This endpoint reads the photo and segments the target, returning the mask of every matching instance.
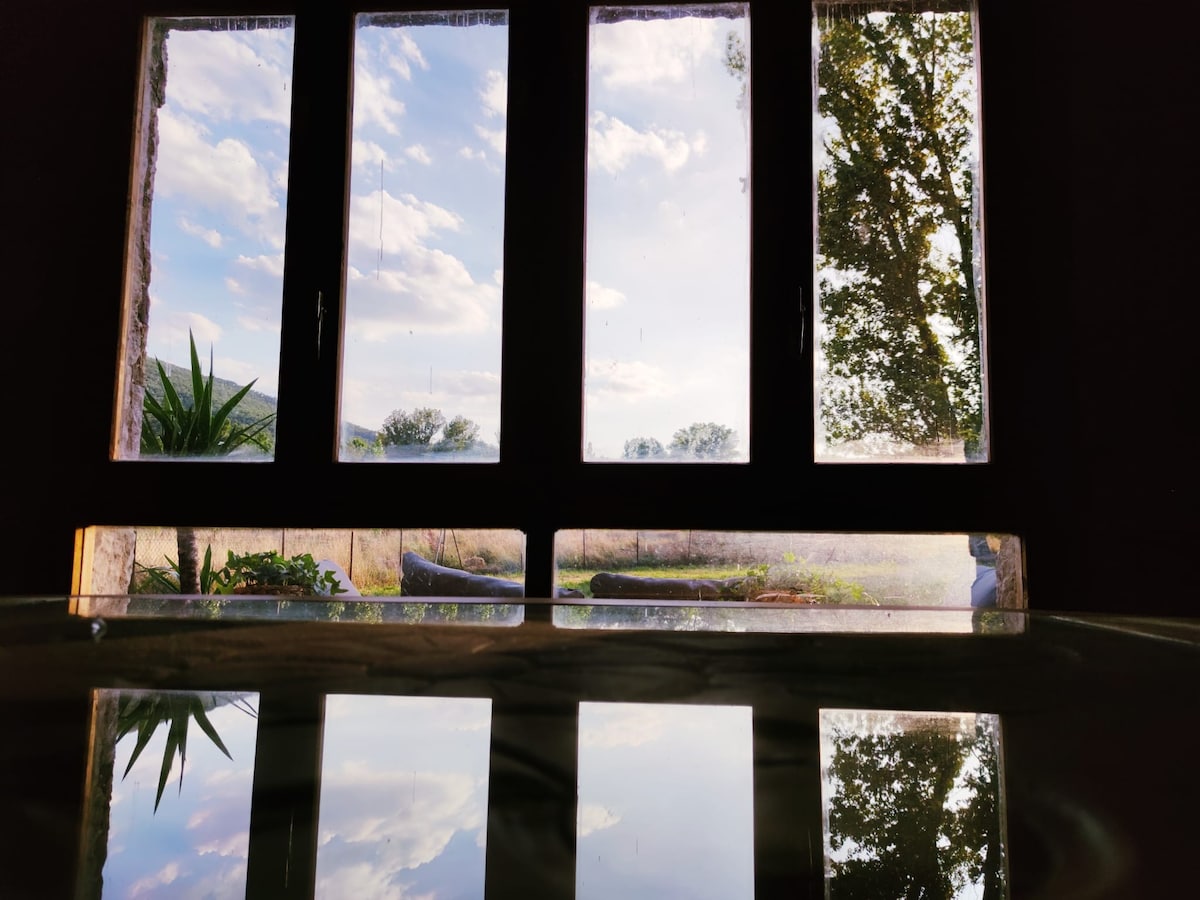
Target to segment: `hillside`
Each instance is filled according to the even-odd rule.
[[[276,398],[251,389],[228,418],[236,425],[247,425],[265,416],[275,414],[277,405]],[[163,366],[172,385],[184,403],[190,406],[193,401],[191,386],[191,369],[164,361]],[[244,386],[235,382],[213,376],[213,406],[218,408]],[[376,432],[353,423],[343,422],[343,439],[347,441],[359,436],[369,443],[374,443]],[[153,397],[161,402],[163,397],[162,388],[157,370],[152,364],[147,376],[147,389]],[[267,430],[273,445],[275,437],[275,427],[273,419]]]

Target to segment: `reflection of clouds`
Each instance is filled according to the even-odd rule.
[[[177,862],[171,861],[154,874],[140,879],[132,885],[129,891],[129,897],[135,897],[161,886],[171,884],[179,877],[180,867]]]
[[[621,816],[615,813],[607,807],[599,804],[581,804],[579,814],[578,837],[582,838],[594,833],[617,825],[621,820]]]
[[[485,820],[484,783],[464,774],[420,772],[374,772],[361,765],[348,764],[336,772],[322,774],[318,866],[318,892],[332,897],[379,896],[375,892],[363,893],[353,889],[356,882],[368,877],[391,881],[396,873],[425,865],[441,855],[457,832],[483,828]],[[362,870],[367,865],[376,871],[370,875]]]
[[[592,26],[588,65],[606,87],[650,89],[664,83],[673,84],[684,83],[693,75],[696,66],[722,54],[722,45],[717,26],[728,27],[723,20],[691,18],[683,19],[618,22]]]
[[[579,743],[581,747],[598,748],[633,747],[656,741],[664,735],[666,722],[663,707],[648,705],[587,704],[581,711]]]
[[[598,111],[592,114],[589,129],[589,161],[613,175],[622,171],[637,157],[645,156],[657,161],[669,172],[677,171],[686,163],[693,148],[700,152],[707,146],[707,139],[701,132],[691,141],[680,131],[652,127],[644,131],[638,131],[619,119]]]

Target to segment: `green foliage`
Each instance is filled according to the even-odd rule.
[[[165,557],[167,566],[150,567],[135,562],[135,569],[141,576],[136,585],[135,593],[154,593],[158,594],[181,593],[179,567],[177,562],[169,557]],[[206,549],[199,575],[199,583],[200,593],[207,594],[218,593],[221,586],[221,570],[212,569],[212,549],[210,544]]]
[[[446,422],[445,418],[441,411],[433,408],[416,408],[411,413],[404,410],[395,410],[386,417],[380,432],[380,441],[383,445],[412,446],[428,446],[438,432],[442,429]]]
[[[185,401],[172,383],[162,362],[156,360],[162,391],[161,401],[148,390],[144,393],[140,452],[151,455],[186,456],[212,456],[227,455],[241,448],[256,447],[264,451],[270,449],[265,431],[275,418],[272,413],[247,424],[234,424],[229,417],[250,391],[254,381],[238,390],[214,411],[212,360],[211,347],[209,372],[206,381],[202,371],[193,336],[189,330],[191,366],[191,403]]]
[[[252,594],[286,593],[302,595],[331,596],[347,592],[331,571],[322,571],[310,552],[286,558],[273,550],[237,555],[229,551],[226,563],[220,572],[218,592],[223,594],[242,593]]]
[[[208,545],[200,572],[200,592],[204,594],[229,595],[239,593],[287,593],[297,595],[331,596],[348,592],[331,571],[322,571],[310,552],[285,558],[273,550],[236,555],[230,550],[224,567],[212,568],[212,548]],[[179,569],[176,561],[166,557],[166,566],[150,567],[138,564],[137,569],[141,576],[136,586],[136,593],[180,593]]]
[[[444,425],[442,438],[434,446],[434,450],[442,452],[453,452],[466,450],[473,446],[478,439],[479,425],[460,415],[455,417]]]
[[[738,438],[736,432],[731,428],[710,422],[705,423],[695,423],[674,433],[669,448],[671,456],[704,459],[729,459],[736,453]]]
[[[128,774],[160,725],[167,724],[168,730],[156,793],[154,811],[159,806],[176,752],[180,758],[180,787],[181,791],[185,764],[188,724],[192,719],[226,757],[232,760],[231,755],[207,717],[202,700],[197,695],[169,693],[133,692],[121,694],[118,701],[117,726],[117,742],[136,729],[137,733],[136,743],[122,778]]]
[[[663,446],[657,439],[650,437],[636,437],[624,442],[623,459],[636,459],[657,458],[665,455],[665,450]]]
[[[479,425],[460,415],[448,420],[438,408],[416,408],[410,412],[405,410],[394,410],[385,420],[377,438],[380,448],[397,447],[409,453],[440,452],[463,452],[479,446]]]
[[[826,330],[821,348],[828,371],[822,381],[821,417],[829,438],[836,443],[880,436],[920,447],[962,438],[973,453],[982,433],[979,309],[974,252],[978,229],[973,186],[974,64],[970,14],[866,14],[836,16],[822,22],[819,73],[819,113],[828,123],[825,159],[818,176],[821,315]]]
[[[356,435],[350,439],[346,446],[347,453],[351,458],[364,459],[381,457],[383,454],[383,445],[378,441],[370,443],[363,437]]]

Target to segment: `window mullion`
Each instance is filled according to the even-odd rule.
[[[276,460],[283,465],[318,465],[333,460],[338,442],[337,385],[345,262],[345,230],[354,15],[339,4],[313,5],[297,15],[296,21],[287,221]]]
[[[813,452],[812,355],[814,220],[812,149],[808,124],[811,118],[811,8],[804,4],[751,4],[750,20],[752,261],[751,322],[751,458],[756,478],[776,479],[783,470],[793,479],[798,466],[811,465]]]

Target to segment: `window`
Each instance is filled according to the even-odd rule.
[[[507,10],[429,12],[401,4],[373,13],[336,2],[286,18],[152,19],[145,38],[149,60],[162,32],[168,48],[199,39],[226,47],[232,59],[271,58],[291,100],[286,126],[277,110],[258,128],[278,142],[267,165],[251,153],[285,219],[283,255],[272,254],[280,297],[277,394],[269,418],[272,453],[256,466],[188,464],[187,479],[164,473],[153,458],[122,469],[121,489],[137,506],[91,519],[174,527],[385,528],[433,522],[461,528],[512,529],[525,535],[525,596],[553,596],[556,534],[581,529],[687,529],[754,533],[1013,534],[1021,519],[1011,462],[989,455],[986,465],[845,465],[820,453],[833,445],[819,423],[823,384],[813,373],[832,358],[812,340],[826,291],[840,282],[815,252],[823,229],[816,185],[822,151],[794,138],[796,114],[817,102],[813,67],[798,60],[796,35],[829,34],[847,22],[875,28],[860,6],[831,3],[808,9],[749,4],[623,6],[567,2],[548,9],[520,3]],[[661,178],[681,180],[694,162],[691,221],[702,207],[744,236],[727,261],[747,305],[721,328],[726,337],[746,333],[745,352],[674,343],[668,357],[689,357],[689,377],[728,371],[703,405],[654,413],[654,430],[623,423],[597,444],[602,399],[593,363],[608,351],[595,343],[603,305],[634,294],[608,275],[624,256],[620,231],[600,215],[606,207],[633,202],[665,209],[678,201],[649,189]],[[422,354],[388,350],[368,389],[365,335],[376,326],[406,342],[405,315],[370,321],[371,260],[379,286],[391,264],[406,279],[425,261],[463,262],[467,294],[446,302],[487,306],[488,349],[471,337],[448,368],[485,375],[455,396]],[[433,416],[394,424],[428,433],[428,447],[472,431],[496,452],[421,455],[409,466],[373,466],[375,443],[342,428],[368,396],[378,414],[432,410]],[[481,164],[458,188],[488,207],[479,218],[427,188],[426,161]],[[443,63],[469,58],[449,131],[419,88]],[[676,49],[662,64],[685,79],[637,79],[615,68],[621,55],[651,37]],[[223,227],[188,210],[157,215],[154,221],[205,253]],[[129,404],[140,363],[146,384],[154,381],[153,350],[138,351],[135,327],[125,336],[120,403]],[[421,239],[389,237],[389,196],[398,220],[418,209],[428,213]],[[226,372],[223,351],[195,329],[199,377]],[[922,296],[960,294],[977,281],[944,272],[945,285],[923,269]],[[967,352],[940,311],[929,318],[945,361]],[[701,120],[658,118],[696,104],[720,112],[723,145]],[[384,78],[413,87],[402,113],[370,90]],[[169,72],[164,106],[154,107],[153,78],[144,78],[143,112],[176,116]],[[252,261],[270,255],[238,249],[221,268],[221,287]],[[686,257],[702,267],[718,250],[700,242],[671,270],[686,281]],[[383,250],[355,237],[383,207]],[[936,4],[912,14],[914,27],[928,28],[928,15],[965,11],[967,4]],[[945,225],[930,221],[922,234],[952,262]],[[464,232],[486,231],[494,249],[474,258],[462,238]],[[132,454],[135,415],[119,417],[116,443]],[[195,131],[231,152],[242,138],[217,134],[215,121]],[[717,452],[707,456],[689,426],[712,426]],[[679,430],[695,465],[675,465],[670,446]],[[634,438],[648,439],[638,465],[617,464]],[[988,353],[981,339],[965,369],[982,376]],[[725,389],[746,399],[747,416],[717,402]],[[131,264],[126,294],[135,310],[142,271]],[[714,214],[703,177],[730,205]],[[971,416],[986,413],[981,381],[971,399]],[[971,207],[971,247],[980,239],[978,204]],[[238,226],[265,236],[268,230],[245,216]],[[963,198],[967,175],[956,169],[950,177]],[[460,459],[459,466],[427,465],[431,456]],[[152,169],[143,160],[135,169],[135,188]],[[229,324],[221,333],[245,338],[244,325]],[[230,381],[245,387],[257,373],[248,370]],[[153,204],[177,201],[154,186]],[[192,98],[190,108],[209,110],[221,105]],[[833,328],[826,309],[817,343]],[[502,258],[497,266],[493,241],[503,233]],[[257,341],[271,355],[272,329]],[[135,214],[131,235],[147,233]],[[749,375],[743,392],[732,372]],[[252,390],[272,386],[262,373]],[[492,201],[503,187],[503,212]]]

